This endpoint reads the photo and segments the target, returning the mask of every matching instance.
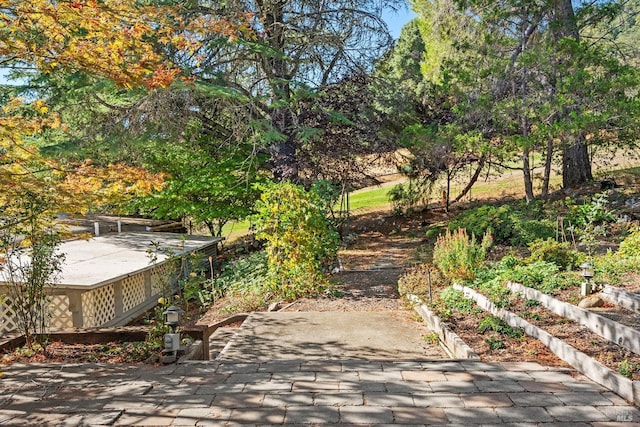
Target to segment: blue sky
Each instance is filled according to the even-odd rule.
[[[386,22],[393,37],[397,40],[400,34],[402,27],[408,22],[417,16],[407,7],[395,12],[388,11],[382,15]]]

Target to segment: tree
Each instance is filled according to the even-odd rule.
[[[545,2],[513,2],[457,1],[457,26],[468,31],[451,31],[451,27],[434,24],[433,18],[442,10],[451,10],[451,4],[444,1],[416,1],[415,5],[427,18],[421,29],[426,46],[436,46],[433,56],[425,56],[426,69],[439,69],[440,75],[455,83],[458,93],[464,95],[456,105],[456,122],[476,127],[486,140],[499,142],[502,148],[507,148],[498,158],[520,151],[527,200],[533,200],[532,168],[529,158],[534,151],[541,150],[546,158],[544,194],[547,194],[551,163],[557,147],[562,154],[563,186],[570,189],[592,179],[587,145],[596,143],[593,135],[605,136],[601,131],[614,125],[611,117],[619,117],[620,108],[631,109],[634,101],[628,98],[625,106],[622,87],[634,81],[632,70],[623,67],[597,45],[583,42],[580,38],[579,30],[618,12],[616,2],[582,5],[577,13],[570,1],[556,0]],[[618,119],[619,130],[629,126]],[[617,138],[618,132],[610,132],[609,137]]]

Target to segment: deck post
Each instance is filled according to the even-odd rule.
[[[72,315],[72,323],[74,328],[80,328],[84,327],[83,311],[82,302],[82,295],[83,291],[72,291],[68,291],[69,305],[69,309]]]

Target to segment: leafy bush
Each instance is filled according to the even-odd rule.
[[[471,313],[474,305],[474,300],[465,297],[462,291],[457,290],[450,286],[440,292],[439,298],[444,305],[450,309],[462,313]]]
[[[466,211],[452,219],[449,224],[449,230],[454,231],[460,229],[465,229],[468,233],[478,236],[488,233],[492,233],[495,241],[502,243],[507,242],[513,237],[515,228],[511,217],[512,211],[511,207],[508,205],[497,207],[489,205],[483,205]]]
[[[510,306],[509,296],[511,295],[511,291],[504,285],[502,280],[499,277],[492,280],[484,282],[480,284],[479,289],[496,307],[500,308],[504,308]]]
[[[488,232],[492,234],[496,243],[508,244],[522,246],[537,239],[544,239],[555,236],[555,222],[543,217],[545,212],[541,203],[532,203],[528,205],[503,205],[498,207],[490,205],[484,205],[466,211],[454,218],[449,224],[449,229],[453,230],[464,227],[468,232],[478,236]]]
[[[554,238],[556,233],[556,223],[553,221],[545,219],[539,220],[516,217],[513,218],[515,230],[514,234],[509,242],[513,245],[518,246],[526,246],[530,243],[540,239],[544,240],[545,239]]]
[[[636,230],[624,239],[620,244],[618,252],[620,256],[628,258],[633,257],[640,257],[640,230]]]
[[[486,316],[479,322],[478,331],[479,333],[484,334],[488,331],[493,331],[497,333],[506,335],[511,338],[518,338],[524,335],[521,329],[514,328],[509,325],[499,318],[494,316]]]
[[[484,264],[487,251],[492,243],[492,238],[487,233],[480,244],[476,243],[475,234],[469,237],[465,229],[459,229],[452,233],[448,231],[443,235],[439,236],[434,247],[433,262],[443,273],[449,280],[473,280],[476,274],[475,270]]]
[[[527,259],[527,263],[533,263],[539,261],[543,261],[553,263],[562,269],[570,269],[580,264],[583,257],[580,253],[571,249],[569,243],[567,242],[560,243],[551,238],[544,240],[539,239],[529,244],[529,249],[531,254]]]
[[[253,218],[257,238],[265,240],[265,247],[267,255],[268,283],[271,291],[285,299],[294,299],[303,295],[316,294],[325,288],[326,280],[322,273],[330,268],[336,257],[339,242],[338,234],[329,226],[321,199],[314,191],[308,192],[301,187],[288,182],[263,186],[263,192],[256,206],[256,214]]]
[[[556,264],[544,261],[537,261],[528,265],[522,266],[518,266],[512,270],[507,270],[501,273],[501,278],[506,281],[511,281],[523,284],[525,286],[531,287],[549,295],[555,295],[557,291],[567,289],[574,286],[578,286],[579,282],[573,275],[561,274],[559,268]]]
[[[569,209],[567,216],[567,220],[574,226],[580,228],[612,222],[616,220],[614,213],[608,209],[608,198],[606,193],[600,193],[592,196],[588,202],[577,206],[572,199],[568,198],[564,201]]]

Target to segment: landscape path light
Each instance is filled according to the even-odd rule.
[[[594,271],[593,267],[589,262],[585,262],[578,267],[581,269],[581,274],[585,281],[582,284],[581,288],[581,292],[582,296],[585,296],[592,293],[593,289],[592,290],[591,280],[594,276]]]
[[[163,313],[165,325],[170,327],[171,333],[164,334],[164,347],[162,359],[162,363],[174,363],[177,359],[177,354],[180,349],[180,333],[175,331],[181,324],[184,311],[176,306],[170,306]]]

